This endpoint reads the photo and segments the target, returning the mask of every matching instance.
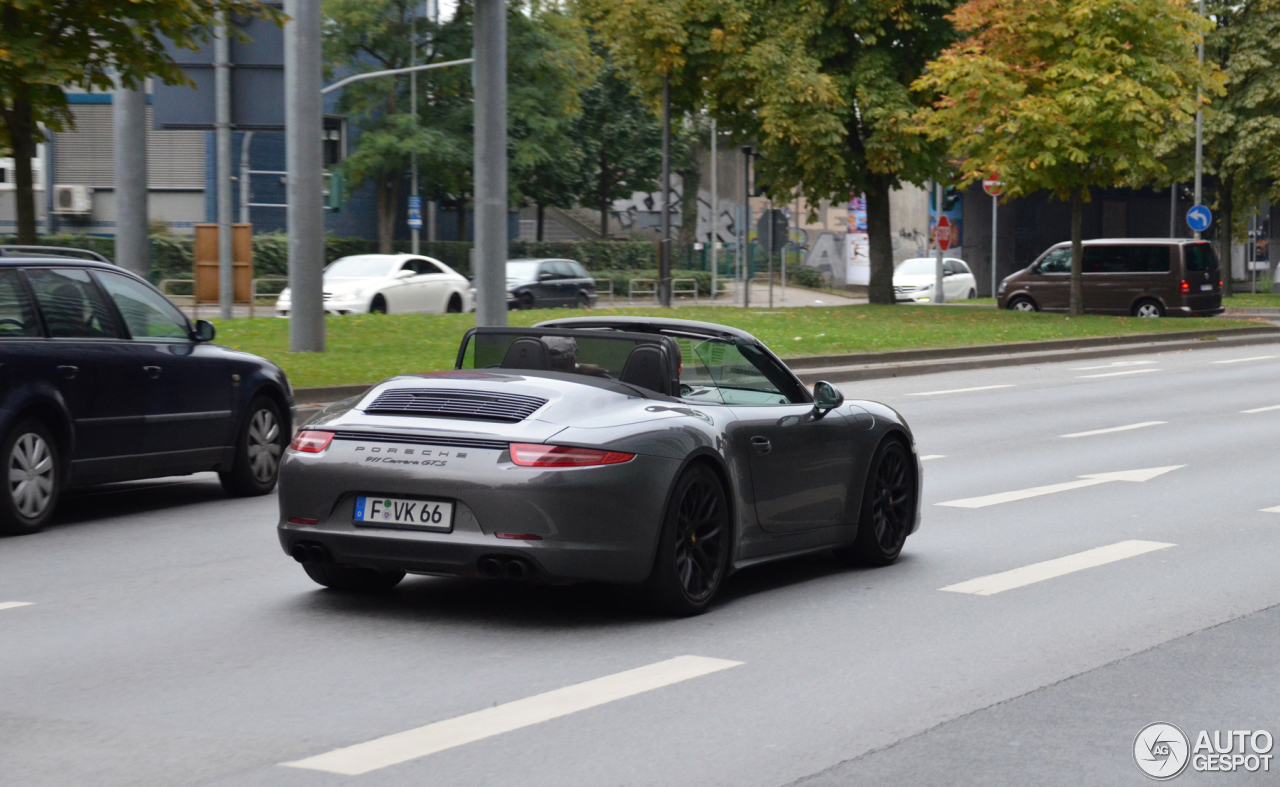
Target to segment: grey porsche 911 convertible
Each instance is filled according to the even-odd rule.
[[[817,382],[812,393],[755,337],[731,327],[683,320],[615,317],[558,319],[529,328],[476,328],[465,333],[453,371],[392,377],[361,396],[330,405],[301,428],[287,452],[280,473],[280,544],[317,583],[342,591],[392,588],[407,573],[540,581],[592,581],[641,584],[645,595],[671,614],[686,615],[704,611],[729,572],[757,563],[829,548],[851,563],[886,566],[899,556],[907,536],[919,527],[921,472],[910,429],[894,410],[878,403],[846,400],[832,384]]]

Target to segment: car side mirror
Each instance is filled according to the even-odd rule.
[[[956,271],[952,270],[948,270],[950,271],[944,271],[944,277],[949,277],[954,275]]]
[[[206,320],[197,320],[191,335],[192,340],[199,342],[210,342],[215,338],[216,332],[215,326],[210,322]]]
[[[417,275],[416,271],[408,270],[401,270],[396,273],[395,276],[396,279],[404,279],[411,278]]]
[[[829,382],[819,380],[814,386],[814,405],[815,413],[820,417],[843,404],[844,400],[843,394]]]

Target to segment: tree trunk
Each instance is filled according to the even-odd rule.
[[[25,86],[19,85],[15,91],[12,108],[3,111],[4,121],[9,133],[15,167],[16,185],[17,243],[29,245],[37,243],[33,174],[31,162],[36,153],[34,114],[28,91]]]
[[[608,186],[609,178],[608,161],[606,153],[602,149],[600,160],[600,172],[598,186],[598,196],[601,219],[601,240],[608,240],[608,216],[609,202],[608,195],[609,191]]]
[[[539,202],[536,206],[536,240],[541,243],[544,239],[544,208],[543,204]]]
[[[892,234],[890,216],[890,178],[884,175],[872,174],[869,178],[868,189],[866,194],[868,235],[870,263],[870,279],[868,297],[871,304],[893,305],[895,301],[893,286],[893,267]]]
[[[1070,285],[1070,303],[1069,312],[1073,315],[1080,315],[1084,314],[1083,299],[1083,275],[1082,216],[1083,194],[1078,191],[1073,194],[1071,202],[1071,247],[1072,251]]]
[[[398,192],[398,179],[393,175],[385,175],[377,180],[376,197],[379,254],[393,254],[393,242],[397,214]]]
[[[1234,210],[1233,197],[1234,176],[1228,175],[1219,181],[1219,205],[1220,215],[1218,219],[1219,253],[1223,285],[1222,292],[1222,297],[1233,297],[1233,268],[1232,245],[1233,214]]]

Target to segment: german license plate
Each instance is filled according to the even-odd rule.
[[[1201,284],[1200,287],[1201,291],[1210,291],[1214,288],[1212,284]]]
[[[373,527],[384,526],[449,531],[452,525],[453,503],[447,502],[403,499],[383,497],[361,496],[356,498],[354,513],[354,524]]]

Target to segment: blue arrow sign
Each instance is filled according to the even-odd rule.
[[[1186,220],[1189,227],[1196,232],[1202,232],[1208,229],[1212,221],[1212,215],[1210,210],[1206,206],[1200,205],[1191,207],[1186,215]]]
[[[408,199],[408,226],[412,229],[421,229],[423,225],[421,214],[421,198],[418,196],[410,196]]]

